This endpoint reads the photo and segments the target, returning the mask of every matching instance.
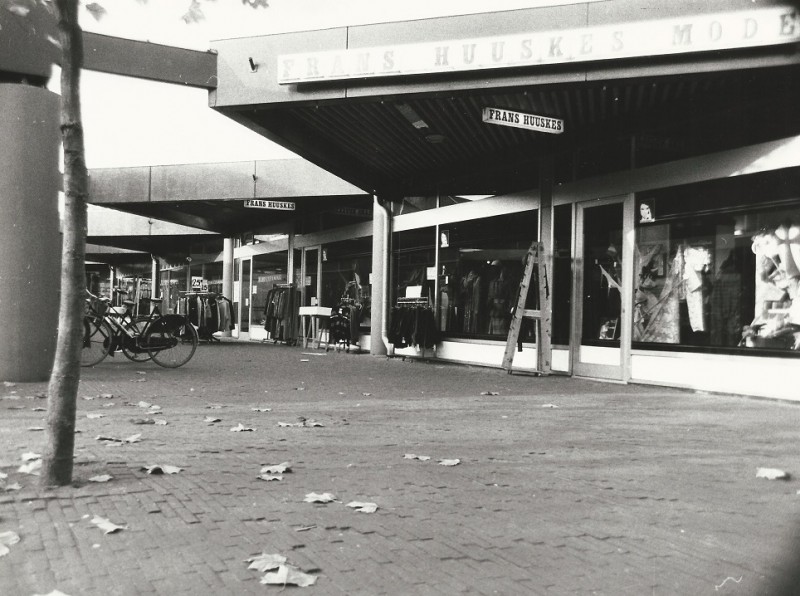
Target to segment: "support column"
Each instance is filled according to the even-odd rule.
[[[222,295],[233,302],[234,258],[234,243],[233,238],[224,238],[223,251],[222,282]],[[231,332],[229,329],[222,332],[222,337],[231,337]]]
[[[543,305],[540,323],[541,337],[537,338],[540,358],[537,367],[541,370],[549,373],[552,365],[552,294],[554,286],[553,279],[554,260],[553,255],[553,217],[552,202],[553,180],[553,160],[549,156],[543,158],[540,163],[539,179],[540,198],[539,221],[539,240],[542,244],[544,254],[539,257],[544,259],[548,279],[546,280],[549,297],[548,302],[550,306],[546,311]],[[540,284],[545,283],[545,280],[539,280]]]
[[[0,171],[0,313],[0,327],[3,331],[3,341],[0,347],[0,381],[39,382],[48,380],[54,360],[58,323],[60,280],[61,233],[58,208],[59,174],[59,99],[57,95],[38,87],[13,84],[0,84],[0,162],[4,165]]]
[[[387,347],[384,340],[387,334],[388,320],[388,302],[390,294],[388,287],[390,272],[389,268],[391,244],[391,221],[389,215],[379,201],[377,196],[373,196],[373,218],[371,296],[371,326],[370,351],[371,355],[380,356],[387,354]]]

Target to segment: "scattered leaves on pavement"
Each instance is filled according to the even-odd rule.
[[[291,473],[291,466],[289,462],[282,462],[281,464],[273,465],[267,465],[262,467],[260,471],[261,474],[276,474]]]
[[[480,393],[480,395],[485,396],[498,396],[499,394],[499,392],[495,391],[485,391]]]
[[[332,494],[327,492],[319,494],[311,492],[307,494],[304,499],[304,502],[315,503],[327,503],[335,501],[335,496]]]
[[[378,508],[377,504],[373,503],[365,502],[352,501],[345,506],[355,508],[356,512],[369,513],[374,513]]]
[[[122,526],[115,524],[107,519],[95,515],[91,521],[94,524],[104,531],[104,534],[108,534],[117,532],[123,530],[128,529],[127,526]]]
[[[262,474],[258,476],[258,478],[259,479],[266,481],[282,481],[283,479],[283,475],[278,475]]]
[[[42,459],[37,459],[28,462],[22,465],[18,468],[18,472],[28,474],[35,475],[39,476],[42,466]]]
[[[211,423],[221,422],[221,419],[219,418],[214,417],[210,416],[206,416],[204,419],[204,422]]]
[[[460,464],[460,459],[440,459],[442,460],[438,460],[438,464],[444,466],[455,466]]]
[[[269,408],[255,407],[250,409],[253,411],[256,412],[269,412],[273,409]]]
[[[91,482],[102,483],[110,481],[113,477],[113,476],[106,474],[102,474],[104,475],[99,475],[89,478],[90,483]]]
[[[773,468],[758,468],[756,475],[757,478],[764,478],[770,480],[775,480],[779,479],[783,480],[787,480],[790,478],[790,474],[782,470]]]
[[[404,457],[406,459],[414,459],[422,461],[426,461],[431,459],[431,457],[430,456],[411,454],[405,454]]]
[[[246,427],[241,423],[240,422],[237,426],[230,429],[233,432],[251,432],[255,430],[255,429],[250,427]]]
[[[139,469],[143,470],[152,475],[171,474],[176,474],[182,471],[184,469],[176,466],[166,465],[152,465],[150,466],[144,466]]]
[[[115,444],[134,443],[139,442],[142,435],[140,434],[135,434],[125,438],[119,438],[104,436],[100,435],[96,437],[96,440],[105,442],[107,444]]]
[[[16,544],[21,540],[18,534],[12,531],[5,531],[0,533],[0,557],[7,555],[11,551],[8,547]]]
[[[97,419],[105,417],[105,415],[106,414],[90,412],[92,413],[87,413],[86,416],[89,419]]]
[[[316,577],[306,573],[295,567],[290,565],[281,565],[276,572],[266,573],[260,583],[266,585],[295,585],[301,587],[305,587],[313,585],[317,579]]]
[[[306,419],[303,417],[299,417],[299,422],[292,423],[282,422],[278,422],[278,427],[323,427],[323,424],[311,419]]]
[[[263,573],[280,567],[287,560],[285,556],[278,554],[269,554],[263,553],[257,556],[248,558],[245,562],[251,563],[250,564],[247,569],[253,569]]]

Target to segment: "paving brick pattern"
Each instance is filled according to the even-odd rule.
[[[227,343],[201,346],[190,364],[172,371],[118,357],[82,372],[76,440],[75,487],[39,490],[36,477],[17,472],[23,452],[44,450],[44,433],[27,429],[44,425],[43,399],[35,397],[45,384],[0,385],[0,468],[9,478],[0,481],[0,532],[14,530],[22,538],[0,562],[0,594],[28,596],[58,590],[71,595],[264,594],[283,589],[258,583],[262,574],[248,569],[244,559],[263,552],[284,554],[292,564],[319,577],[315,586],[295,589],[309,594],[388,595],[510,594],[664,595],[800,593],[782,589],[800,560],[797,544],[800,482],[756,479],[757,467],[775,467],[800,474],[800,407],[790,403],[562,378],[538,378],[473,367],[416,362],[271,345]],[[278,482],[257,479],[261,465],[291,462],[293,470]],[[108,536],[89,521],[96,514],[128,528]],[[308,492],[334,492],[338,502],[316,505],[302,500]],[[175,475],[148,475],[140,467],[154,464],[184,467]],[[352,500],[375,502],[380,507],[375,514],[358,513],[344,505]],[[124,438],[141,432],[140,442],[107,445],[95,439],[100,435]],[[303,419],[319,421],[323,427],[278,427]],[[107,484],[87,481],[97,473],[114,476]],[[143,418],[167,420],[167,425],[133,424]],[[138,405],[141,400],[162,407],[157,415]],[[405,453],[431,456],[429,462],[402,458]],[[437,465],[448,457],[462,460],[456,467]],[[230,432],[239,422],[255,431]],[[206,415],[221,418],[219,423],[204,422]],[[5,490],[18,481],[22,490]]]

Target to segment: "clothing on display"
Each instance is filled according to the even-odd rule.
[[[270,338],[274,341],[295,342],[295,322],[298,316],[299,292],[290,285],[277,286],[267,292],[267,296],[264,305],[264,328]]]
[[[213,333],[228,331],[234,328],[232,321],[232,304],[228,298],[214,293],[197,293],[186,294],[178,300],[177,313],[185,315],[188,319],[198,330],[199,339],[214,340]]]
[[[388,337],[389,341],[397,348],[405,348],[411,346],[416,346],[422,349],[433,349],[440,340],[440,333],[437,327],[433,311],[429,306],[399,305],[391,311],[391,324]]]

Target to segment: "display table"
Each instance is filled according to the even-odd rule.
[[[310,340],[316,341],[316,346],[313,347],[319,348],[323,340],[323,334],[325,335],[326,351],[329,346],[329,320],[331,315],[332,309],[327,307],[311,306],[299,307],[299,313],[301,320],[301,330],[303,346],[307,347]]]

